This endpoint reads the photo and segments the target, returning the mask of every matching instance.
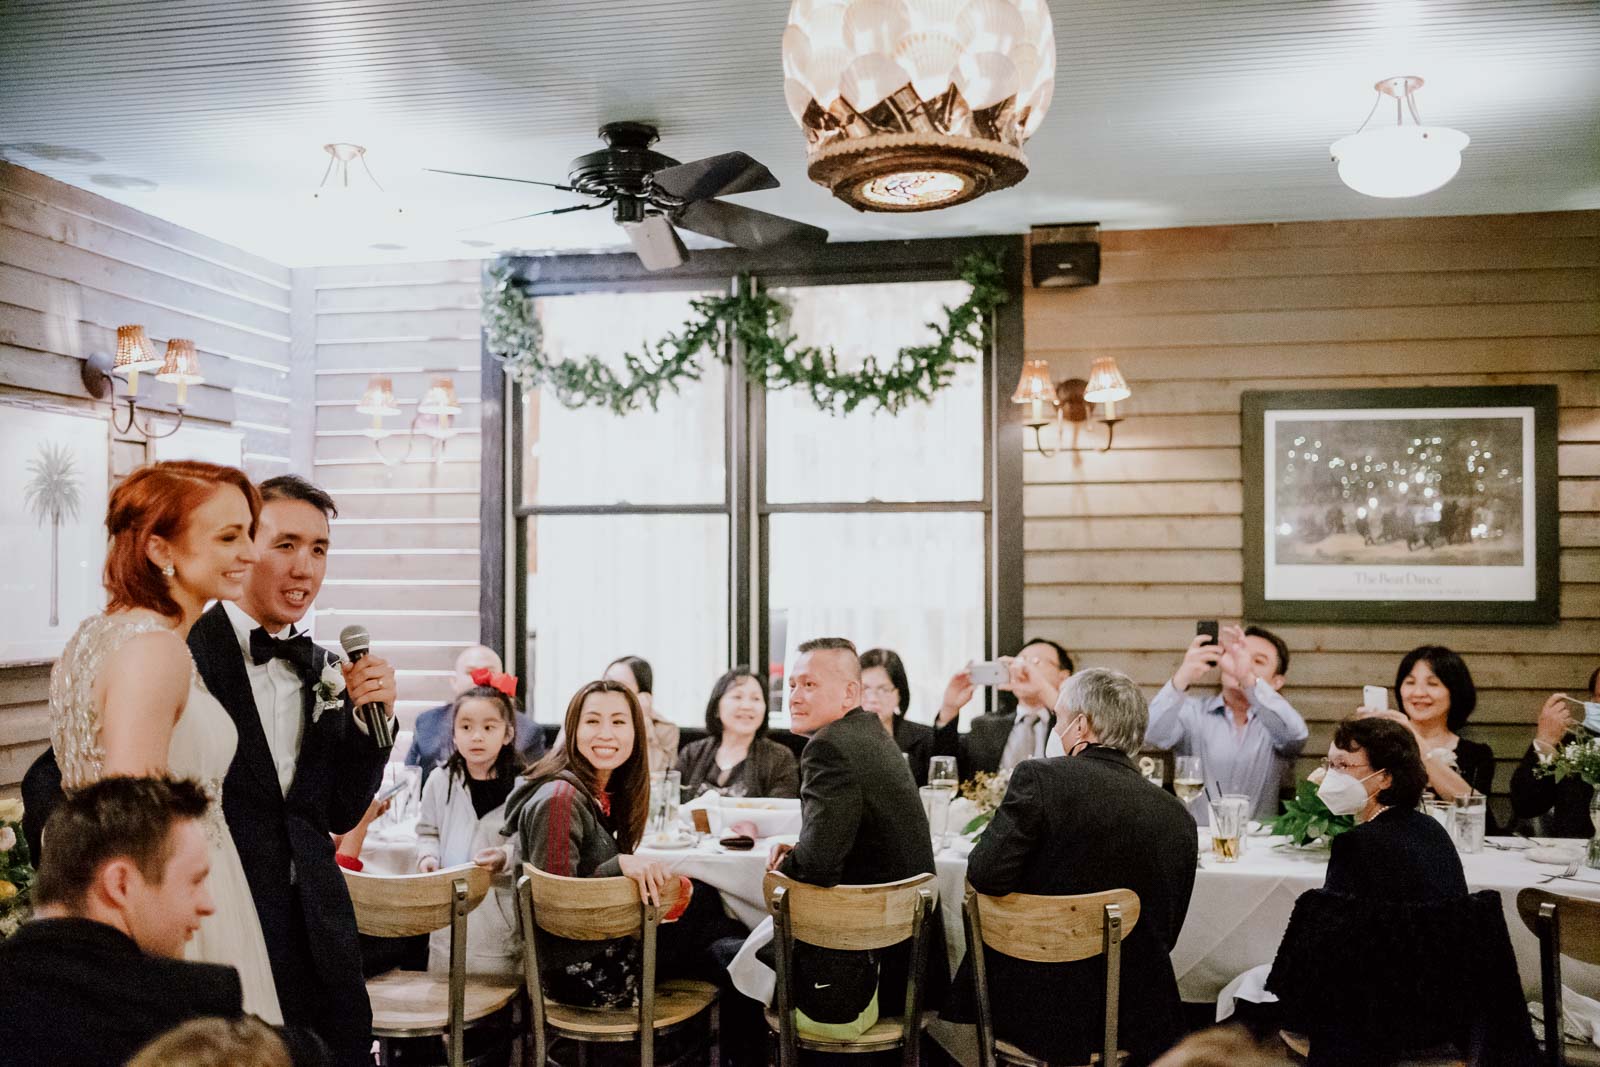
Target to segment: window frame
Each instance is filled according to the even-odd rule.
[[[721,503],[545,505],[523,503],[522,391],[482,343],[482,441],[480,522],[483,539],[480,581],[480,640],[500,653],[510,670],[521,673],[527,630],[527,533],[529,520],[541,515],[668,514],[722,514],[729,518],[728,664],[749,663],[762,672],[769,661],[770,516],[785,513],[963,512],[984,514],[985,645],[988,658],[1019,646],[1023,638],[1022,470],[1024,437],[1021,409],[1009,399],[1023,362],[1022,284],[1026,242],[1020,235],[828,244],[755,251],[732,249],[696,250],[684,267],[648,273],[632,253],[499,258],[491,263],[507,267],[533,298],[604,291],[725,290],[749,281],[765,288],[951,280],[957,277],[954,264],[961,256],[978,251],[1001,254],[1008,300],[994,314],[991,349],[981,361],[983,406],[983,485],[979,500],[923,502],[837,501],[774,504],[766,499],[766,390],[744,378],[738,348],[723,353],[730,359],[724,398],[725,495]]]

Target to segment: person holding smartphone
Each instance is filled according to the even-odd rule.
[[[1589,808],[1595,790],[1576,776],[1569,776],[1560,782],[1535,773],[1540,758],[1553,753],[1572,729],[1584,725],[1588,704],[1600,704],[1600,667],[1589,676],[1586,701],[1562,693],[1551,694],[1542,707],[1533,740],[1511,778],[1510,797],[1513,813],[1518,820],[1536,820],[1541,823],[1535,830],[1545,836],[1589,838],[1595,833]]]
[[[1202,760],[1207,792],[1251,796],[1253,817],[1263,819],[1276,814],[1279,785],[1287,765],[1300,753],[1309,733],[1304,719],[1282,695],[1290,654],[1282,638],[1259,626],[1219,628],[1213,619],[1198,624],[1195,635],[1173,675],[1151,702],[1145,744]],[[1190,802],[1190,811],[1201,825],[1209,823],[1205,793]],[[1219,692],[1202,693],[1192,690],[1214,673],[1221,687]]]
[[[1075,669],[1069,652],[1055,641],[1037,637],[1024,644],[1015,657],[1003,657],[997,662],[1005,667],[1005,678],[973,677],[973,669],[992,665],[972,664],[958,672],[948,683],[935,724],[932,754],[957,756],[960,777],[964,782],[980,771],[990,773],[1010,769],[1023,759],[1046,756],[1053,708],[1060,687]],[[1014,710],[985,713],[972,720],[968,733],[959,733],[959,711],[971,700],[976,684],[993,685],[1017,698]]]

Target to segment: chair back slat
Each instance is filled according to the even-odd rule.
[[[1517,911],[1526,927],[1537,936],[1539,932],[1538,921],[1540,906],[1545,903],[1555,904],[1559,912],[1560,953],[1590,965],[1600,964],[1600,901],[1557,894],[1541,888],[1529,887],[1521,890],[1517,896]]]
[[[574,940],[605,940],[639,934],[643,920],[638,884],[626,877],[583,878],[553,875],[524,862],[523,871],[529,879],[536,926],[550,934]],[[670,878],[662,893],[660,913],[669,913],[683,892],[680,879]]]
[[[774,890],[783,888],[793,939],[822,948],[854,951],[887,948],[913,937],[916,909],[924,889],[937,894],[936,877],[929,873],[891,883],[872,885],[844,885],[826,888],[800,883],[776,871],[767,873],[762,888],[769,912],[774,910]]]
[[[1120,911],[1122,937],[1126,937],[1137,924],[1141,910],[1137,894],[1127,889],[1115,889],[1096,893],[1067,896],[1044,896],[1015,893],[997,898],[972,891],[981,922],[982,940],[987,946],[1010,957],[1041,963],[1064,963],[1096,957],[1105,951],[1105,906],[1116,905]]]
[[[467,909],[476,908],[490,890],[491,872],[472,864],[465,864],[426,874],[399,876],[370,875],[341,868],[354,908],[358,930],[364,934],[381,937],[406,937],[426,934],[450,926],[455,902],[454,883],[464,879],[467,885]]]

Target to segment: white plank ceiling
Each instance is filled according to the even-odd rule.
[[[1020,187],[947,211],[896,217],[854,213],[804,177],[804,141],[784,106],[779,44],[789,0],[172,0],[161,2],[0,1],[0,152],[13,161],[292,266],[369,260],[475,256],[506,248],[566,250],[623,246],[605,211],[466,230],[470,225],[578,201],[557,191],[423,174],[425,165],[563,181],[570,158],[599,146],[593,133],[602,121],[645,118],[661,125],[663,152],[681,160],[741,148],[769,165],[785,187],[739,199],[831,229],[836,240],[1011,232],[1044,223],[1098,219],[1106,228],[1600,208],[1600,3],[1595,0],[1053,0],[1060,79],[1050,115],[1028,148],[1034,172]],[[1418,99],[1424,121],[1460,128],[1472,137],[1460,175],[1440,192],[1408,201],[1368,200],[1339,183],[1326,148],[1362,122],[1377,78],[1412,72],[1428,80]],[[327,161],[319,146],[332,139],[366,144],[373,171],[406,210],[407,221],[356,224],[315,211],[309,197]]]

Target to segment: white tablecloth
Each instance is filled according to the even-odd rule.
[[[1219,864],[1211,857],[1209,837],[1201,833],[1202,861],[1184,927],[1171,956],[1180,991],[1186,1002],[1212,1002],[1227,983],[1249,968],[1272,961],[1298,895],[1324,883],[1328,852],[1274,847],[1265,839],[1251,838],[1239,863]],[[723,851],[711,838],[693,848],[672,851],[643,847],[639,852],[718,889],[730,913],[754,929],[767,915],[760,893],[769,848],[778,841],[794,841],[793,834],[764,839],[750,852]],[[1516,914],[1516,892],[1561,869],[1529,861],[1521,852],[1487,848],[1481,854],[1461,856],[1468,885],[1474,890],[1491,889],[1500,892],[1524,988],[1530,999],[1538,999],[1538,943]],[[935,857],[949,960],[953,968],[966,953],[961,913],[969,843],[959,840]],[[416,867],[413,823],[389,827],[375,826],[361,855],[369,873],[412,874]],[[1581,869],[1576,878],[1548,883],[1552,891],[1600,900],[1600,871]],[[1564,964],[1565,983],[1582,994],[1600,997],[1600,970],[1568,960]],[[1524,842],[1513,839],[1490,839],[1519,849]]]

